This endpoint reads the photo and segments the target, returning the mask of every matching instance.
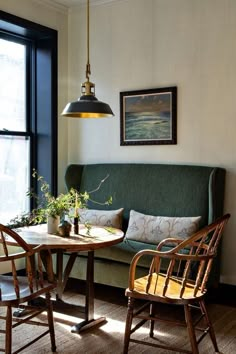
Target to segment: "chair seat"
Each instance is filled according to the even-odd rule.
[[[9,304],[15,301],[18,304],[22,303],[28,300],[28,298],[32,299],[32,294],[33,292],[35,298],[39,296],[46,291],[50,291],[55,288],[55,284],[44,281],[43,286],[38,285],[37,287],[36,283],[34,279],[33,286],[33,291],[31,292],[29,288],[28,278],[22,276],[18,277],[19,295],[19,297],[16,296],[16,294],[13,280],[12,276],[6,276],[0,275],[1,298],[0,302],[0,306]]]
[[[158,296],[163,299],[168,298],[169,303],[171,299],[177,302],[182,302],[183,300],[187,300],[196,299],[201,297],[206,293],[198,290],[196,295],[194,297],[194,283],[190,281],[186,282],[184,290],[182,297],[180,297],[181,290],[182,286],[182,279],[174,276],[170,276],[168,286],[164,297],[163,295],[163,291],[165,284],[166,279],[166,275],[161,273],[157,274],[158,273],[153,273],[151,277],[151,282],[148,276],[136,279],[134,282],[134,289],[131,291],[127,288],[126,293],[127,297],[131,293],[133,297],[137,297],[135,295],[136,292],[138,297],[140,296],[137,294],[147,295],[151,297],[155,295],[155,300]],[[148,279],[150,282],[150,286],[147,293],[147,289]]]

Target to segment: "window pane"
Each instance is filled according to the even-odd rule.
[[[30,139],[24,137],[8,136],[0,136],[0,149],[1,153],[0,176],[0,222],[4,224],[8,223],[13,218],[29,210],[29,198],[25,196],[28,189],[29,191],[29,177],[30,173],[29,168],[29,153]]]
[[[0,105],[1,109],[0,122],[0,130],[7,129],[5,130],[26,131],[26,46],[21,44],[2,39],[0,37],[0,76],[1,80],[0,91]]]

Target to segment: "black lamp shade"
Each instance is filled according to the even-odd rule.
[[[98,100],[94,95],[83,95],[78,99],[79,100],[74,102],[68,103],[62,113],[62,116],[78,118],[99,118],[110,117],[114,116],[114,115],[109,105],[103,102],[99,101]]]

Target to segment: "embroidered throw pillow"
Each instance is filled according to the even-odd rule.
[[[191,235],[198,230],[201,216],[195,217],[171,217],[155,216],[147,215],[131,210],[130,215],[128,227],[125,238],[147,243],[157,244],[163,239],[172,237],[182,239],[186,239]]]
[[[83,209],[79,209],[79,222],[83,224],[88,223],[92,225],[114,227],[120,229],[122,228],[122,224],[123,208],[121,208],[117,210],[103,210]]]

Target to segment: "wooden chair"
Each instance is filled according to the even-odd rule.
[[[152,250],[144,250],[137,253],[134,257],[130,265],[129,286],[126,290],[126,295],[128,298],[128,307],[125,332],[123,353],[128,353],[129,343],[132,342],[145,344],[178,352],[199,354],[198,343],[209,333],[211,339],[216,353],[219,352],[213,327],[204,302],[207,291],[207,283],[212,266],[213,260],[216,255],[217,250],[224,227],[231,215],[227,214],[185,240],[171,238],[163,240],[158,246],[156,251]],[[191,350],[186,350],[172,346],[171,343],[164,345],[154,342],[154,340],[147,341],[134,339],[131,335],[145,323],[150,320],[150,324],[149,337],[154,338],[154,322],[162,319],[156,316],[155,305],[159,302],[169,304],[173,304],[182,305],[184,308],[185,322],[176,321],[173,323],[188,327],[187,328],[191,346]],[[149,270],[149,274],[139,279],[135,279],[136,266],[141,257],[148,255],[152,257],[151,265]],[[194,308],[200,309],[200,317],[194,322],[192,313]],[[148,300],[138,309],[134,309],[134,304],[135,300]],[[161,250],[164,245],[169,245],[174,246],[168,251],[162,252]],[[161,272],[163,261],[167,265],[166,272]],[[200,329],[197,325],[203,324],[199,322],[205,322],[206,328]],[[196,337],[196,330],[202,331],[202,334]],[[137,318],[138,323],[132,324],[134,318]],[[165,318],[165,322],[173,322]]]
[[[22,347],[13,352],[18,353],[44,336],[50,333],[52,352],[56,351],[52,306],[50,298],[50,292],[57,286],[54,281],[45,280],[41,255],[42,246],[32,247],[27,244],[17,233],[3,225],[0,224],[0,241],[1,249],[0,264],[1,270],[7,267],[7,275],[0,274],[0,308],[6,307],[6,312],[2,308],[0,320],[5,320],[5,329],[0,330],[0,333],[5,333],[5,349],[1,348],[0,351],[8,354],[12,353],[12,329],[22,324],[27,324],[46,327],[42,332]],[[47,261],[47,269],[48,279],[53,279],[51,255],[49,250],[45,250]],[[29,306],[31,302],[42,295],[45,295],[45,306],[40,301],[40,306]],[[47,314],[47,323],[41,319],[35,317],[42,313],[44,310]],[[21,266],[26,268],[23,275],[19,275],[17,269],[17,264],[19,267],[19,261]],[[17,244],[17,252],[10,244],[13,238]],[[22,316],[18,317],[14,317],[13,309],[17,308],[16,315],[23,311]]]

